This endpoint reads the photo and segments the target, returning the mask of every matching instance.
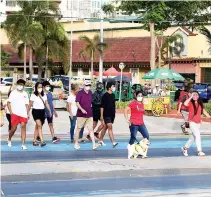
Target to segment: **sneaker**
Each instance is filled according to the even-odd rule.
[[[106,145],[103,141],[99,141],[98,144],[102,146],[106,146]]]
[[[205,153],[201,151],[199,153],[198,151],[198,156],[205,156]]]
[[[35,139],[39,142],[41,142],[41,140],[39,136]]]
[[[8,147],[12,147],[12,142],[8,140],[7,143],[8,143]]]
[[[70,143],[75,143],[75,140],[73,138]]]
[[[57,138],[55,135],[52,139],[52,142],[53,144],[59,142],[60,140],[60,138]]]
[[[79,144],[75,144],[74,147],[76,150],[80,149],[80,148]]]
[[[24,145],[21,146],[22,150],[27,150],[27,147]]]
[[[94,150],[98,149],[101,145],[98,143],[94,145],[93,146],[93,150]]]
[[[181,147],[181,149],[183,153],[183,155],[187,157],[188,156],[188,152],[186,148],[185,150],[184,147]]]
[[[112,145],[113,147],[114,149],[118,144],[118,142],[116,142]]]

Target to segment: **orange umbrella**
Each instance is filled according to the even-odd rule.
[[[114,67],[112,67],[110,68],[104,72],[103,71],[103,76],[119,76],[121,73],[117,71]]]

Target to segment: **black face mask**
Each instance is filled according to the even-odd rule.
[[[104,90],[102,88],[98,88],[97,90],[98,92],[102,92]]]

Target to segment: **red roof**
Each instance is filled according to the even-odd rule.
[[[8,45],[2,45],[4,50],[8,52],[12,55],[11,60],[10,58],[9,63],[23,63],[23,59],[21,59],[18,55],[17,51],[14,51],[16,50],[12,48],[11,45],[7,44]],[[28,63],[29,61],[29,48],[27,48],[27,56],[26,58]],[[35,57],[33,57],[33,61],[35,61]]]
[[[151,41],[150,37],[131,37],[127,38],[110,38],[104,39],[104,43],[108,44],[108,48],[104,50],[104,62],[129,62],[133,63],[137,62],[141,62],[145,63],[146,62],[150,62],[150,55]],[[79,62],[90,62],[89,58],[85,57],[79,57],[79,55],[78,55],[80,51],[83,47],[84,46],[84,42],[79,40],[74,40],[73,43],[73,61],[74,63]],[[98,55],[95,59],[95,63],[99,61],[99,58]]]
[[[182,30],[183,31],[189,36],[195,36],[199,34],[196,34],[189,30],[188,28],[184,27],[178,27],[172,34],[172,35],[176,33],[178,30]]]
[[[150,37],[131,37],[127,38],[110,38],[104,39],[104,43],[108,44],[108,48],[104,50],[104,62],[113,63],[117,63],[121,62],[128,63],[137,63],[135,62],[144,63],[149,63],[150,61],[150,55],[151,41]],[[82,48],[83,48],[84,44],[84,42],[79,40],[73,40],[73,63],[83,63],[90,62],[90,59],[86,57],[79,57],[79,53]],[[10,59],[9,63],[23,63],[23,60],[20,59],[16,51],[12,49],[10,45],[3,45],[3,49],[7,51],[12,54],[12,58]],[[27,48],[27,63],[29,60],[29,52]],[[99,61],[99,56],[97,55],[95,59],[95,63]],[[59,60],[55,60],[56,63]]]

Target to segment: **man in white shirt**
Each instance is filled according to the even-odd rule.
[[[153,95],[156,96],[160,96],[162,91],[162,88],[161,90],[159,84],[156,84],[156,86],[153,90]]]
[[[69,97],[68,95],[67,104],[67,110],[69,113],[70,122],[71,126],[70,131],[71,143],[74,143],[74,134],[76,126],[77,118],[76,116],[78,108],[76,104],[76,96],[79,90],[79,86],[76,84],[71,84],[71,91]],[[82,128],[79,135],[79,142],[84,142],[83,137],[83,131],[84,129]]]
[[[13,146],[12,145],[11,140],[17,128],[17,125],[20,124],[21,126],[21,136],[22,144],[21,148],[24,150],[27,150],[27,147],[25,146],[26,130],[26,125],[28,121],[28,117],[27,110],[29,102],[29,98],[27,93],[24,90],[25,82],[23,79],[19,79],[17,82],[17,89],[12,91],[9,97],[7,105],[11,116],[11,123],[12,127],[9,133],[8,144],[9,147]]]

